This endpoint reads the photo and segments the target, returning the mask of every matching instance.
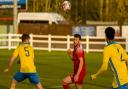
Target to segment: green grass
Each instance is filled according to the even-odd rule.
[[[62,89],[62,87],[58,88],[54,86],[61,86],[61,81],[63,78],[71,73],[73,69],[73,64],[66,52],[55,52],[39,51],[35,51],[35,54],[37,70],[39,74],[41,81],[45,89]],[[112,74],[109,68],[107,72],[106,72],[101,75],[95,80],[94,81],[90,80],[90,74],[92,74],[96,72],[100,66],[102,62],[102,54],[100,53],[90,53],[86,54],[86,60],[87,70],[87,74],[84,82],[83,89],[109,89],[109,87],[111,87],[112,78]],[[3,73],[3,71],[6,67],[8,63],[10,57],[13,51],[14,50],[8,51],[10,50],[0,50],[0,89],[9,89],[10,83],[12,78],[16,71],[18,71],[19,67],[19,66],[15,60],[15,62],[13,66],[11,71],[7,73]],[[17,89],[37,89],[31,84],[30,84],[28,80],[23,81],[25,82],[19,83],[17,85]],[[71,86],[72,88],[70,89],[75,89],[75,88],[72,84]]]

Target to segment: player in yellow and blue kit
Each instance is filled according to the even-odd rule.
[[[8,72],[13,64],[14,61],[17,57],[18,55],[20,59],[20,71],[15,74],[12,81],[11,86],[11,88],[9,89],[15,89],[16,84],[17,82],[21,82],[27,78],[29,79],[29,81],[37,86],[37,89],[43,89],[43,88],[40,82],[38,75],[36,71],[36,68],[34,64],[34,52],[33,47],[29,45],[29,40],[30,38],[28,34],[23,34],[21,38],[22,39],[22,43],[16,48],[11,58],[7,69],[3,70],[6,72]]]
[[[106,38],[108,45],[104,48],[103,59],[103,63],[101,67],[96,74],[91,75],[91,79],[93,80],[94,79],[100,74],[104,71],[106,71],[108,67],[108,62],[110,65],[114,75],[114,79],[112,83],[112,89],[128,89],[128,73],[126,63],[128,63],[128,56],[122,47],[114,41],[115,31],[112,27],[108,27],[108,29],[107,27],[105,31],[106,37]]]

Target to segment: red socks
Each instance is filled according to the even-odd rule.
[[[67,84],[62,86],[64,87],[62,88],[66,89],[70,89],[69,85]]]

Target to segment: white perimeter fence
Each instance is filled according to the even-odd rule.
[[[57,51],[65,51],[69,48],[73,48],[73,36],[68,36],[70,35],[65,36],[61,36],[49,35],[36,35],[30,34],[30,45],[33,46],[35,50],[40,50]],[[106,42],[105,43],[105,38],[101,37],[96,37],[84,36],[86,37],[82,37],[82,42],[81,42],[85,51],[88,52],[102,52]],[[22,35],[20,34],[0,34],[0,49],[15,49],[17,45],[18,46],[21,41],[20,36]],[[128,38],[117,37],[116,39],[117,43],[121,44],[126,50],[128,53]]]

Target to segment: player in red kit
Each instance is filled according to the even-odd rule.
[[[82,89],[82,86],[83,82],[86,72],[86,68],[84,55],[84,51],[81,44],[80,45],[81,36],[79,34],[75,34],[74,37],[74,49],[72,53],[71,49],[68,49],[68,53],[73,61],[74,65],[74,73],[72,73],[72,74],[68,76],[63,79],[63,88],[66,89],[70,89],[69,84],[74,83],[76,84],[77,89]]]

